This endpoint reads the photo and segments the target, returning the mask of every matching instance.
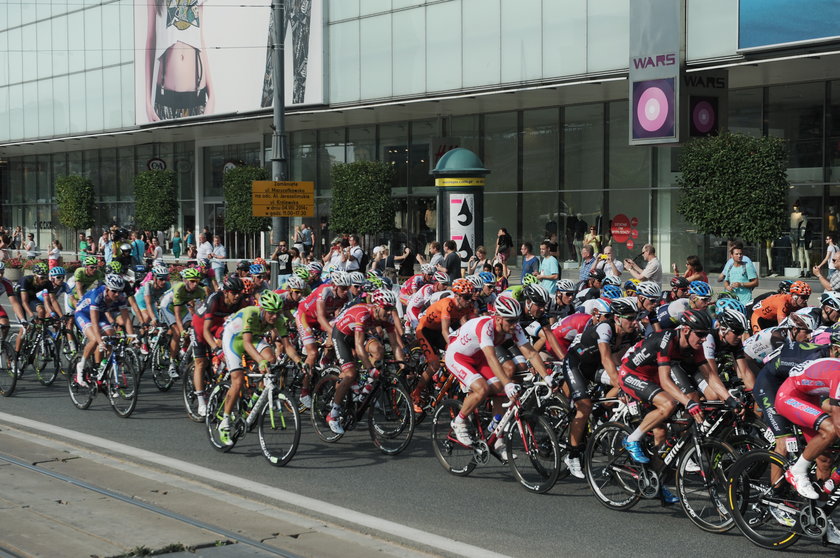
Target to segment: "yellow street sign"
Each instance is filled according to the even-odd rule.
[[[254,217],[314,217],[314,182],[310,181],[252,181],[252,212]]]

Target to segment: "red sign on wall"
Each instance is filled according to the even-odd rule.
[[[626,242],[630,238],[631,228],[630,220],[625,214],[618,214],[613,217],[611,224],[611,234],[614,241],[620,243]]]

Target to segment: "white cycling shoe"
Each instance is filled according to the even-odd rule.
[[[332,415],[328,415],[326,419],[331,431],[337,434],[341,435],[345,433],[345,431],[340,422],[339,418],[333,417]]]
[[[453,420],[451,426],[454,435],[458,442],[468,447],[473,445],[474,441],[470,433],[466,422],[457,422]]]
[[[576,478],[581,479],[585,478],[579,457],[572,458],[567,454],[564,458],[564,463],[568,468],[571,475]]]

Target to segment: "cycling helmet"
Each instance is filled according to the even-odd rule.
[[[796,281],[791,284],[789,291],[791,295],[808,296],[813,292],[809,284],[803,281]]]
[[[49,271],[47,264],[41,263],[37,263],[32,267],[32,271],[34,275],[39,276],[47,276]]]
[[[330,276],[332,284],[335,286],[344,287],[350,287],[352,283],[351,284],[351,279],[349,274],[343,271],[335,271]]]
[[[267,261],[263,258],[262,257],[258,257],[253,260],[252,264],[255,265],[263,265],[261,266],[267,267],[268,265]]]
[[[673,277],[670,281],[670,285],[672,290],[683,289],[689,289],[689,281],[684,277]]]
[[[840,331],[835,331],[830,334],[830,345],[836,346],[840,346]]]
[[[499,296],[494,303],[494,314],[499,317],[506,318],[519,318],[521,314],[522,310],[520,303],[517,300],[510,296]]]
[[[572,293],[577,292],[576,286],[574,282],[568,279],[559,279],[556,284],[557,292]]]
[[[733,292],[729,291],[724,291],[720,292],[717,298],[718,301],[726,299],[736,299],[737,301],[737,297]]]
[[[589,274],[589,278],[595,280],[602,281],[606,278],[606,274],[603,270],[599,269],[592,269]]]
[[[252,275],[261,275],[266,273],[265,267],[263,265],[259,264],[252,264],[249,268],[249,273]]]
[[[621,282],[619,277],[617,276],[611,275],[607,275],[603,281],[604,285],[613,285],[619,287],[621,287]]]
[[[636,278],[630,279],[626,281],[623,285],[624,292],[628,295],[633,295],[637,294],[637,288],[640,282]]]
[[[381,280],[382,284],[382,288],[385,288],[391,290],[393,289],[393,282],[390,278],[386,277],[382,277]]]
[[[376,278],[369,279],[368,282],[369,285],[373,286],[374,290],[378,288],[385,288],[385,283],[384,278],[374,277]]]
[[[840,310],[840,297],[836,292],[832,291],[825,291],[820,297],[820,304],[823,306],[828,306],[835,310]]]
[[[348,273],[350,279],[351,285],[358,286],[362,286],[366,281],[365,277],[362,273],[357,271],[353,271]]]
[[[198,261],[198,265],[206,269],[210,267],[210,260],[207,258],[203,258],[199,260]]]
[[[461,295],[468,295],[473,293],[474,287],[472,283],[469,280],[462,278],[454,280],[451,289],[455,293]]]
[[[692,281],[689,285],[689,294],[704,298],[708,298],[712,296],[712,290],[708,283],[704,281]]]
[[[104,270],[106,274],[122,274],[122,265],[117,261],[115,260],[110,263],[105,265]]]
[[[783,294],[784,294],[788,293],[793,282],[792,280],[782,280],[778,285],[778,293]]]
[[[0,260],[0,271],[4,271],[5,270],[5,266],[4,262]]]
[[[294,276],[306,282],[310,279],[310,274],[309,270],[305,267],[299,267],[294,270],[293,275]]]
[[[83,263],[84,266],[94,266],[98,265],[98,261],[96,257],[94,256],[88,256],[84,258]]]
[[[244,283],[241,278],[234,274],[232,274],[225,277],[222,282],[222,290],[229,291],[235,293],[240,293],[244,291],[245,287]]]
[[[251,263],[247,260],[240,260],[237,265],[236,268],[237,271],[249,271]]]
[[[594,316],[595,314],[610,315],[612,312],[611,303],[607,299],[601,298],[591,300],[591,312]]]
[[[745,306],[737,299],[729,298],[725,298],[721,299],[719,298],[715,304],[714,312],[716,316],[728,309],[734,310],[743,314],[746,314]]]
[[[491,285],[495,283],[495,277],[491,272],[484,271],[477,274],[479,278],[483,281],[484,285]]]
[[[805,314],[793,313],[788,316],[786,320],[788,322],[787,327],[790,328],[795,328],[804,329],[810,331],[814,331],[817,327],[817,323],[813,316],[809,314]]]
[[[638,314],[638,304],[636,299],[632,297],[621,297],[613,300],[610,305],[611,313],[618,316],[636,318]]]
[[[242,277],[241,279],[243,283],[244,286],[243,293],[247,295],[251,293],[253,289],[253,282],[252,278],[248,277]]]
[[[117,292],[122,292],[125,287],[125,282],[123,278],[119,275],[115,274],[110,274],[105,277],[104,283],[107,289]]]
[[[66,276],[66,272],[64,268],[60,266],[56,266],[49,270],[49,277],[62,277]]]
[[[547,289],[540,285],[528,285],[523,290],[524,297],[528,300],[539,305],[544,306],[548,304],[550,300],[550,295]]]
[[[380,278],[384,275],[379,270],[375,269],[369,269],[367,273],[366,278],[370,280],[376,278]]]
[[[741,334],[749,329],[749,324],[744,313],[735,309],[727,308],[717,317],[719,325],[723,326],[732,330],[737,334]]]
[[[381,288],[381,281],[377,280],[375,284],[373,281],[367,280],[360,290],[367,294],[371,294],[380,288]]]
[[[305,289],[307,285],[306,281],[295,275],[291,275],[288,279],[286,283],[286,289],[292,290],[301,291]]]
[[[611,300],[623,297],[624,295],[622,289],[616,286],[612,285],[605,285],[601,290],[602,295],[607,298]]]
[[[434,274],[433,278],[436,283],[440,283],[446,285],[450,284],[451,281],[449,276],[447,273],[438,271]]]
[[[637,294],[646,298],[653,299],[659,299],[662,293],[660,285],[652,281],[645,281],[639,283],[636,288]]]
[[[391,308],[395,307],[397,303],[397,299],[396,295],[393,291],[384,289],[378,289],[372,293],[372,303],[383,308]]]
[[[534,284],[538,283],[538,280],[534,274],[528,273],[522,279],[522,284],[528,286],[526,285]]]
[[[422,264],[420,268],[422,274],[426,275],[430,275],[434,274],[435,270],[435,266],[434,266],[430,264]]]
[[[130,252],[132,249],[131,245],[127,243],[122,243],[119,247],[120,251],[125,252]]]
[[[708,312],[700,310],[687,309],[682,315],[679,320],[679,324],[687,327],[695,331],[700,331],[708,333],[712,328],[712,319]]]
[[[319,261],[311,261],[309,265],[310,270],[314,270],[318,272],[322,271],[324,267],[322,263]]]
[[[475,290],[479,290],[483,288],[485,282],[477,275],[472,275],[465,277],[473,286]]]
[[[274,313],[279,312],[283,304],[281,297],[276,293],[270,290],[266,290],[261,293],[259,299],[259,305],[264,311]]]
[[[201,274],[198,269],[194,268],[186,268],[181,271],[181,275],[184,280],[201,280]]]

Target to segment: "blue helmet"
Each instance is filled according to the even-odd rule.
[[[485,271],[478,273],[478,275],[482,280],[485,285],[491,285],[495,283],[495,277],[492,273]]]
[[[723,313],[726,309],[735,310],[742,314],[746,314],[745,306],[738,299],[728,298],[723,298],[718,300],[715,304],[714,314],[717,316]]]
[[[688,290],[689,294],[694,295],[705,298],[712,296],[712,290],[708,283],[704,281],[692,281],[689,285]]]
[[[64,268],[60,266],[57,266],[50,269],[49,273],[49,277],[62,277],[66,276],[66,272]]]
[[[604,285],[601,291],[603,296],[612,300],[623,297],[624,294],[621,288],[617,286],[609,284],[610,285]]]
[[[265,267],[261,264],[252,264],[249,269],[249,273],[253,275],[261,275],[265,273],[266,273]]]

